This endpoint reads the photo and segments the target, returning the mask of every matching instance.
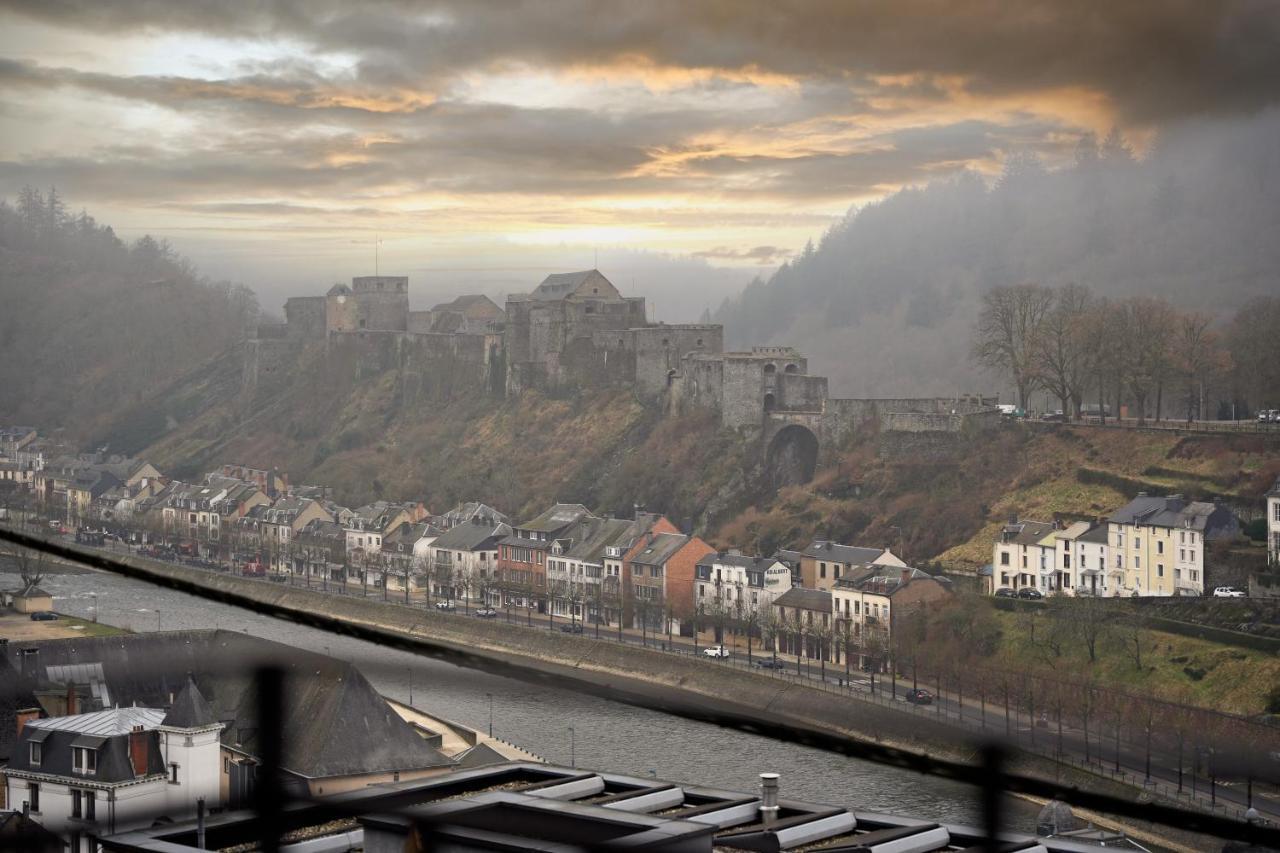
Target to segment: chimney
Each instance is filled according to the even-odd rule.
[[[901,573],[901,584],[905,586],[908,584],[911,578],[912,570],[908,567],[903,567]]]
[[[27,723],[39,719],[41,713],[40,708],[31,708],[18,710],[15,715],[16,725],[16,737],[20,737],[23,729]]]
[[[25,678],[34,679],[37,677],[37,673],[39,660],[39,648],[25,648],[20,651],[21,673]]]
[[[775,773],[759,773],[761,796],[760,815],[762,824],[770,825],[776,822],[779,809],[778,804],[779,774]]]
[[[129,736],[129,754],[135,777],[145,776],[148,772],[149,762],[149,735],[141,725],[135,725]]]
[[[77,689],[75,683],[68,683],[66,695],[66,714],[69,716],[75,715],[79,713],[78,706],[78,702]]]

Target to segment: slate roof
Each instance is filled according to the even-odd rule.
[[[778,558],[761,557],[742,555],[711,553],[699,560],[697,566],[711,566],[715,565],[739,567],[751,571],[764,571],[776,564],[783,562]]]
[[[940,576],[935,576],[915,568],[902,569],[890,574],[884,568],[880,568],[856,578],[843,578],[837,582],[837,586],[844,589],[853,589],[883,595],[893,596],[913,582],[925,580],[935,582],[946,588],[952,588],[950,579]],[[904,572],[907,579],[905,584],[903,578]]]
[[[40,764],[31,764],[30,749],[21,746],[10,756],[9,769],[17,771],[27,771],[66,777],[75,775],[72,768],[72,748],[86,746],[96,750],[96,768],[91,780],[98,783],[125,782],[137,778],[130,756],[130,733],[140,726],[150,739],[146,775],[164,773],[164,761],[155,732],[165,713],[160,709],[141,707],[126,707],[75,715],[34,720],[26,724],[20,736],[20,744],[36,741],[41,743]]]
[[[32,691],[32,685],[29,679],[23,678],[10,662],[9,645],[0,643],[0,650],[5,653],[0,655],[0,766],[4,765],[11,756],[14,743],[17,737],[17,711],[40,708],[39,702]]]
[[[30,584],[15,594],[15,598],[24,598],[51,597],[51,594],[34,584]]]
[[[178,694],[193,678],[219,722],[223,722],[222,743],[253,755],[259,755],[257,701],[252,674],[256,667],[267,663],[284,668],[288,682],[282,765],[291,772],[309,778],[352,775],[385,771],[402,771],[450,765],[449,759],[425,742],[406,721],[398,717],[357,669],[347,662],[237,632],[204,630],[138,634],[99,638],[85,637],[23,644],[23,648],[38,648],[39,667],[100,661],[114,702],[160,709],[176,703]]]
[[[28,853],[63,853],[65,846],[61,838],[45,828],[34,819],[23,815],[19,810],[0,814],[0,849],[6,849]]]
[[[531,294],[533,299],[541,301],[551,301],[563,299],[574,292],[594,273],[598,273],[595,269],[581,271],[548,275]]]
[[[447,528],[478,518],[494,524],[501,523],[509,523],[510,519],[506,515],[483,503],[471,501],[460,504],[439,517],[440,524]]]
[[[179,693],[163,718],[163,725],[176,728],[201,728],[218,722],[214,710],[197,687],[193,679],[189,678],[187,683]]]
[[[572,545],[564,555],[568,559],[594,563],[602,561],[605,548],[616,543],[628,532],[634,522],[627,519],[617,519],[589,517],[581,520],[574,528],[567,532],[573,539]]]
[[[1006,524],[1002,529],[1002,541],[1015,544],[1026,545],[1038,544],[1040,540],[1054,531],[1054,525],[1050,522],[1044,522],[1024,520],[1018,520]]]
[[[773,600],[774,606],[782,606],[827,613],[832,612],[832,597],[829,591],[809,589],[798,587],[794,587]]]
[[[508,759],[486,743],[482,742],[457,755],[455,759],[458,769],[468,769],[506,763]]]
[[[511,529],[505,524],[492,525],[475,521],[469,521],[455,526],[441,534],[431,545],[435,548],[459,551],[468,551],[495,550],[500,538],[510,535]]]
[[[859,565],[869,563],[881,556],[883,549],[844,545],[824,540],[816,540],[802,552],[803,556],[821,560],[832,561],[852,565]]]
[[[1280,497],[1280,477],[1277,477],[1275,482],[1265,496],[1268,497]]]
[[[160,725],[166,714],[165,710],[142,707],[123,707],[96,711],[74,715],[39,719],[27,723],[26,729],[71,732],[102,737],[109,737],[128,734],[138,726],[150,731]]]
[[[652,538],[647,546],[632,557],[631,562],[654,566],[663,565],[686,544],[690,541],[690,537],[683,534],[659,533]]]
[[[530,521],[512,526],[518,529],[556,534],[583,517],[590,514],[589,510],[581,504],[557,503]]]
[[[1112,523],[1195,530],[1203,533],[1210,539],[1232,536],[1238,533],[1239,525],[1233,514],[1225,506],[1207,502],[1187,502],[1180,495],[1166,496],[1152,496],[1140,495],[1116,511],[1108,520]]]

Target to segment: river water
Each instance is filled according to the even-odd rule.
[[[60,566],[40,582],[54,597],[55,611],[91,619],[96,604],[98,621],[136,631],[215,628],[237,631],[338,657],[356,665],[381,693],[401,701],[409,701],[431,713],[484,730],[489,726],[491,693],[493,733],[553,762],[602,770],[745,791],[755,790],[760,772],[780,772],[784,797],[973,825],[981,823],[976,790],[964,785],[772,740],[569,691],[496,676],[284,621],[104,572]],[[1033,831],[1036,807],[1013,799],[1006,809],[1010,829]],[[0,565],[0,589],[20,585],[11,567]]]

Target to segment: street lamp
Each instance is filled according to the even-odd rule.
[[[97,623],[98,619],[97,592],[91,594],[93,601],[92,607],[93,609],[93,617],[92,622]]]
[[[571,755],[571,768],[576,768],[576,755],[575,732],[574,727],[568,726],[568,732],[570,737]]]
[[[156,609],[157,623],[157,632],[161,631],[161,612]]]
[[[491,739],[493,736],[493,695],[491,692],[486,694],[489,705],[489,719],[488,734]]]

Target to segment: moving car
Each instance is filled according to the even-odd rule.
[[[59,619],[59,616],[55,613],[48,611],[38,611],[30,614],[30,619],[33,621],[55,621]]]
[[[1047,413],[1041,416],[1041,421],[1046,422],[1066,422],[1068,417],[1061,411],[1056,411],[1051,413]]]
[[[564,633],[577,634],[582,634],[584,630],[582,623],[572,623],[568,624],[560,625],[560,631]]]
[[[456,612],[456,607],[451,601],[439,601],[434,605],[436,609],[445,612]]]
[[[996,597],[1009,598],[1017,598],[1017,593],[1014,589],[1007,587],[1001,587],[996,589],[994,594]]]
[[[913,689],[908,691],[905,698],[907,702],[919,705],[929,705],[933,703],[933,698],[931,693],[923,689]]]
[[[780,670],[786,668],[787,664],[782,661],[776,660],[772,658],[763,658],[755,660],[754,666],[764,669],[775,669]]]
[[[1032,587],[1022,587],[1017,592],[1017,597],[1023,599],[1038,600],[1044,597],[1040,591]]]
[[[1244,592],[1231,586],[1219,586],[1214,589],[1212,593],[1213,597],[1230,598],[1236,598],[1247,597]]]
[[[498,615],[498,611],[490,608],[482,608],[474,611],[474,615],[479,618],[496,618]]]
[[[712,646],[702,650],[702,655],[712,658],[719,659],[724,659],[729,658],[731,654],[728,649],[721,645]]]

